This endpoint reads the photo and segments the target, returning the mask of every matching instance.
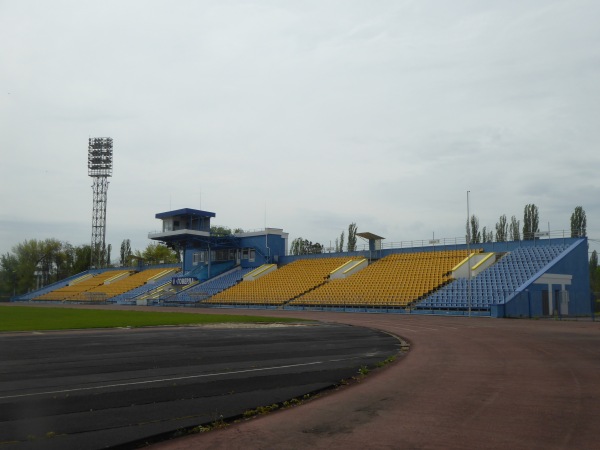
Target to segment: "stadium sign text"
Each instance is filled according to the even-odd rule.
[[[172,278],[172,285],[174,286],[178,286],[189,285],[194,283],[198,281],[199,280],[195,277],[176,277]]]

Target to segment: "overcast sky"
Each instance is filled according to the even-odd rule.
[[[302,237],[328,246],[354,221],[359,229],[384,236],[388,242],[464,236],[469,190],[470,210],[489,231],[503,214],[523,220],[523,207],[531,202],[538,207],[541,229],[569,230],[571,213],[578,204],[587,212],[589,238],[600,239],[600,4],[599,0],[437,0],[362,0],[66,1],[0,0],[0,254],[24,240],[54,238],[79,245],[91,242],[92,181],[87,174],[88,137],[114,138],[114,171],[108,191],[107,238],[116,255],[123,239],[130,238],[134,249],[144,250],[148,233],[162,226],[155,213],[187,207],[216,212],[213,224],[245,229],[282,228],[293,238]]]

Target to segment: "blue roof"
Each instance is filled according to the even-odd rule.
[[[186,215],[204,217],[215,217],[216,213],[194,209],[186,208],[181,209],[159,213],[155,214],[155,218],[160,219],[168,218],[178,216]]]

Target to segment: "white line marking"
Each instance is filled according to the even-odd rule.
[[[255,372],[274,370],[289,368],[323,364],[329,362],[340,362],[340,361],[356,359],[356,357],[351,358],[337,359],[326,361],[320,361],[298,364],[286,365],[269,367],[252,369],[247,369],[229,372],[223,372],[204,374],[184,376],[175,377],[141,381],[114,384],[98,386],[77,388],[69,389],[21,394],[5,396],[0,397],[0,400],[26,397],[47,395],[69,393],[90,390],[97,390],[118,387],[139,385],[175,381],[189,379],[228,375]]]

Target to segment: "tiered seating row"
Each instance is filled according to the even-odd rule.
[[[237,269],[231,272],[197,285],[185,290],[168,300],[168,302],[189,303],[198,302],[217,294],[235,285],[243,279],[243,276],[253,270],[253,268],[247,268],[245,269]]]
[[[173,297],[178,293],[178,289],[169,282],[165,282],[139,295],[135,299],[128,301],[130,302],[125,301],[124,303],[128,303],[140,301],[157,301]]]
[[[181,268],[171,268],[156,275],[147,280],[146,283],[131,290],[116,296],[110,299],[110,303],[127,304],[135,303],[135,298],[143,295],[167,283],[170,285],[171,278],[179,272]]]
[[[50,292],[35,298],[34,300],[54,300],[58,301],[63,300],[77,300],[83,297],[83,294],[104,284],[108,280],[128,275],[129,271],[107,271],[95,275],[92,277],[83,279],[82,281],[76,282]]]
[[[296,297],[307,292],[324,283],[331,272],[347,261],[355,258],[347,257],[333,257],[331,258],[321,258],[297,260],[253,281],[244,281],[208,299],[205,303],[218,304],[254,304],[281,305]]]
[[[498,262],[474,278],[470,282],[466,279],[459,279],[441,289],[417,305],[418,308],[426,309],[445,308],[465,308],[470,305],[474,308],[481,308],[485,309],[495,304],[501,304],[521,286],[531,279],[535,274],[559,255],[566,248],[563,246],[546,246],[542,247],[521,247],[509,253]]]
[[[346,279],[340,279],[332,280],[324,285],[292,301],[290,305],[314,306],[319,305],[327,306],[332,305],[393,306],[405,307],[416,300],[427,295],[450,281],[450,271],[462,260],[470,254],[465,250],[448,251],[393,254],[381,259]]]
[[[235,261],[226,261],[224,262],[213,262],[210,267],[206,264],[201,264],[197,266],[193,269],[185,274],[185,276],[192,276],[197,278],[201,283],[208,280],[213,278],[234,268],[236,265]]]
[[[166,269],[148,269],[117,280],[113,282],[108,282],[91,290],[86,293],[87,297],[91,294],[92,297],[98,294],[99,298],[109,299],[118,295],[122,294],[145,284],[153,278],[159,278],[167,274],[171,274],[175,272],[176,268],[170,268]],[[86,298],[80,298],[83,300]]]
[[[37,300],[41,296],[66,286],[72,284],[82,281],[84,279],[92,277],[94,275],[87,273],[82,275],[80,274],[75,275],[59,281],[48,285],[40,289],[26,294],[19,297],[18,300],[23,301]]]
[[[36,300],[57,300],[80,301],[104,301],[139,287],[147,283],[152,279],[159,278],[173,273],[179,269],[173,268],[164,269],[149,269],[138,273],[134,273],[127,271],[107,271],[68,286],[60,288],[36,298]]]
[[[199,285],[203,283],[207,282],[206,278],[209,274],[209,269],[207,265],[203,265],[187,273],[183,276],[192,276],[200,280],[182,288],[173,286],[166,284],[151,292],[146,296],[141,297],[140,300],[147,300],[159,305],[161,302],[172,303],[191,303],[196,302],[207,297],[206,295],[194,295]],[[212,275],[211,281],[216,278],[219,279],[221,275],[235,266],[235,262],[231,261],[213,263],[210,268],[210,272]]]

